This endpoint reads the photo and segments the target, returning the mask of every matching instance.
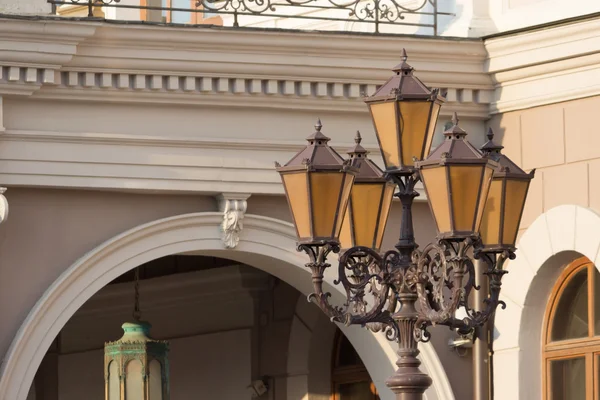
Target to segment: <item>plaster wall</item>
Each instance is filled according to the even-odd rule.
[[[111,192],[12,188],[7,194],[11,207],[11,217],[0,229],[0,250],[4,256],[0,260],[0,317],[4,321],[0,336],[0,343],[4,353],[30,309],[54,280],[80,257],[104,241],[134,226],[168,216],[199,211],[216,211],[216,200],[209,196],[138,194]],[[298,298],[298,292],[286,290],[284,284],[259,301],[260,308],[270,304],[275,306],[269,313],[271,324],[263,333],[260,349],[261,357],[252,357],[260,362],[252,367],[252,371],[277,377],[287,370],[285,358],[273,357],[287,351],[295,314],[295,305]],[[190,318],[186,330],[175,325],[172,330],[158,331],[159,337],[191,336],[223,330],[248,328],[255,325],[250,296],[243,303],[225,302],[219,310],[207,308],[203,314],[205,318]],[[63,350],[70,353],[95,351],[107,337],[118,337],[122,317],[104,318],[94,332],[82,337],[77,332],[99,316],[74,318],[63,331]],[[457,395],[463,392],[467,400],[471,385],[452,378],[452,366],[458,363],[469,369],[467,360],[461,360],[447,349],[446,342],[451,333],[439,328],[435,344],[442,362],[452,379],[451,383]],[[256,214],[289,220],[289,211],[283,196],[256,196],[249,199],[249,212]],[[426,202],[416,203],[415,217],[417,239],[422,243],[431,240],[435,231]],[[386,247],[391,248],[395,243],[400,221],[400,205],[395,203],[385,237]],[[164,312],[151,316],[152,321],[198,314],[198,309],[180,313]],[[330,384],[310,378],[306,382],[314,393],[321,393]],[[272,383],[279,387],[279,393],[288,393],[289,377],[279,377]],[[330,336],[332,327],[326,320],[324,326],[317,329]],[[317,362],[316,368],[326,368]],[[297,390],[298,385],[291,385],[291,389]],[[128,316],[130,309],[120,316]],[[236,315],[229,319],[223,315]]]
[[[503,282],[503,299],[507,304],[507,308],[496,313],[495,352],[494,360],[496,392],[504,398],[526,399],[542,397],[541,349],[543,320],[551,290],[560,274],[569,263],[583,255],[598,264],[598,244],[600,197],[597,183],[600,178],[600,143],[592,130],[595,122],[595,114],[600,106],[600,95],[571,101],[558,103],[495,115],[489,122],[505,147],[504,153],[527,170],[536,169],[536,175],[531,185],[523,216],[517,247],[517,259],[508,263],[508,273]]]
[[[537,173],[531,185],[520,228],[523,233],[539,215],[559,205],[574,204],[600,212],[600,190],[595,183],[600,179],[600,141],[592,128],[595,124],[595,114],[600,106],[600,96],[586,98],[495,115],[489,122],[501,143],[505,146],[504,153],[528,171],[535,168]]]

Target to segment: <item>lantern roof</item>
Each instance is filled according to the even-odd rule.
[[[365,100],[367,103],[377,101],[393,99],[400,100],[433,100],[444,101],[443,97],[439,95],[439,90],[429,88],[419,79],[413,74],[414,68],[407,63],[407,54],[404,48],[401,56],[402,62],[391,70],[396,73],[386,82],[372,95]]]
[[[488,141],[480,148],[484,156],[498,163],[498,168],[493,177],[505,177],[532,179],[535,173],[535,170],[528,174],[508,157],[501,152],[504,146],[496,144],[493,140],[495,134],[490,126],[487,135]]]
[[[122,337],[116,341],[105,343],[105,354],[111,356],[133,352],[140,353],[151,352],[154,354],[161,353],[166,354],[168,351],[168,342],[151,338],[149,334],[151,324],[144,321],[138,321],[134,322],[127,322],[122,325],[124,333]]]
[[[424,166],[438,164],[445,164],[449,163],[464,164],[479,163],[483,164],[487,163],[488,159],[466,139],[467,132],[459,126],[459,118],[455,112],[452,119],[452,126],[445,131],[446,140],[439,145],[425,160],[419,163],[420,166]],[[497,164],[492,160],[493,167]]]
[[[284,172],[289,170],[308,169],[316,170],[323,169],[327,170],[347,168],[352,168],[348,160],[344,160],[333,148],[328,145],[330,138],[325,135],[321,132],[323,126],[319,118],[315,126],[315,132],[306,138],[308,144],[289,161],[282,167],[276,162],[278,170]]]
[[[346,152],[350,156],[350,160],[360,160],[360,165],[355,179],[355,183],[368,182],[386,182],[383,171],[371,160],[368,157],[369,152],[361,145],[362,139],[360,132],[358,130],[355,137],[355,145]]]

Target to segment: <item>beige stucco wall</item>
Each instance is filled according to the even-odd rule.
[[[0,251],[3,256],[0,260],[0,315],[4,327],[0,332],[0,352],[5,353],[19,327],[35,303],[58,276],[79,258],[103,242],[127,230],[144,223],[170,216],[193,212],[218,210],[216,200],[210,196],[142,194],[112,192],[13,188],[7,194],[11,207],[11,217],[0,228]],[[269,344],[261,347],[264,354],[259,369],[261,374],[276,375],[286,370],[286,360],[267,355],[286,352],[289,338],[290,320],[293,310],[286,305],[298,298],[294,297],[282,302],[274,327],[265,333],[264,342]],[[447,347],[447,341],[453,334],[445,328],[435,328],[434,344],[444,367],[448,372],[455,395],[462,399],[470,398],[470,385],[453,372],[459,363],[461,370],[470,368],[469,358],[461,359]],[[284,196],[253,196],[248,201],[248,213],[267,216],[288,221],[289,211]],[[426,202],[417,202],[415,208],[415,225],[417,240],[423,245],[433,238],[435,230]],[[397,239],[400,221],[400,204],[394,204],[385,239],[385,248],[392,248]],[[310,389],[316,393],[322,392],[327,385],[319,381],[309,380]],[[287,380],[282,379],[277,382],[280,394],[286,392]]]
[[[504,153],[528,171],[536,167],[536,175],[531,184],[521,225],[521,233],[525,231],[539,215],[559,205],[572,204],[590,208],[600,212],[600,189],[594,184],[600,177],[600,138],[595,132],[596,116],[600,106],[600,96],[588,98],[500,114],[493,117],[489,123],[499,139],[505,147]]]

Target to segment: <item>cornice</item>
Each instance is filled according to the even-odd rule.
[[[500,113],[592,96],[600,94],[600,24],[596,19],[576,22],[531,32],[526,32],[506,37],[491,38],[485,41],[485,46],[489,54],[486,64],[496,87],[495,95],[490,107],[491,114]]]
[[[405,46],[422,80],[449,93],[449,105],[443,112],[459,111],[466,117],[485,119],[492,96],[493,84],[483,68],[486,53],[481,41],[415,37],[382,36],[215,28],[184,28],[86,21],[0,19],[5,49],[0,48],[0,59],[6,68],[19,68],[19,80],[0,81],[0,95],[20,93],[50,99],[149,103],[208,104],[244,107],[289,108],[354,112],[367,112],[361,101],[363,94],[369,94],[390,75],[390,68],[397,63],[400,49]],[[25,76],[33,77],[32,68],[41,77],[26,91],[11,88],[22,86]],[[37,50],[33,52],[23,51],[28,48]]]

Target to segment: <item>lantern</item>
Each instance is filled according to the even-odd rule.
[[[135,270],[135,294],[134,322],[128,322],[121,325],[124,332],[123,337],[117,341],[106,343],[104,349],[105,400],[169,400],[170,396],[169,381],[168,342],[151,339],[149,333],[151,326],[148,322],[140,321],[139,302],[139,269]]]
[[[300,244],[320,244],[330,242],[338,242],[342,223],[355,176],[358,171],[358,166],[354,160],[345,161],[335,150],[327,145],[330,139],[321,132],[322,125],[320,119],[315,126],[316,132],[307,138],[308,145],[283,166],[276,164],[282,180],[297,232],[298,239]]]
[[[438,94],[438,90],[429,88],[413,75],[413,68],[406,62],[407,58],[406,52],[403,48],[402,55],[402,62],[392,70],[396,73],[372,95],[365,100],[370,110],[376,134],[384,161],[386,171],[413,169],[415,160],[422,160],[429,155],[440,108],[445,99]]]
[[[488,140],[481,149],[484,155],[498,163],[498,169],[494,172],[490,190],[485,207],[479,232],[484,246],[484,251],[499,252],[506,250],[514,251],[518,231],[530,183],[534,176],[535,170],[528,174],[519,167],[501,152],[503,146],[495,144],[493,140],[494,135],[491,127],[487,134]]]
[[[444,132],[446,139],[426,160],[418,163],[419,172],[427,195],[429,204],[436,223],[439,239],[451,239],[460,240],[477,235],[481,221],[491,182],[493,172],[497,164],[485,157],[466,140],[466,132],[458,126],[458,118],[455,112],[453,119],[453,126]]]
[[[346,249],[356,246],[364,246],[379,251],[387,222],[394,192],[395,185],[385,179],[383,172],[376,164],[367,157],[368,152],[361,145],[362,139],[358,131],[355,139],[356,145],[348,151],[351,160],[360,161],[360,166],[353,185],[348,205],[343,222],[340,238],[342,248]]]

